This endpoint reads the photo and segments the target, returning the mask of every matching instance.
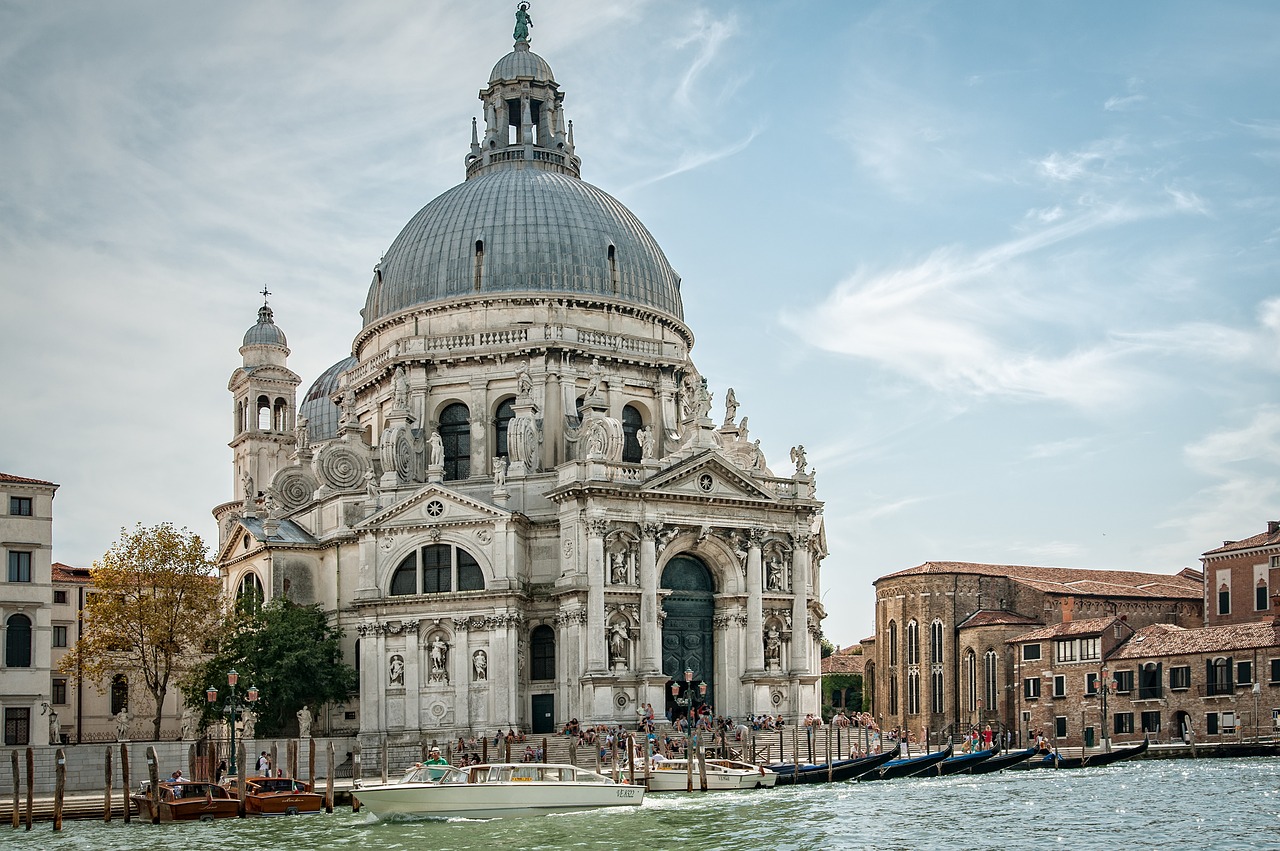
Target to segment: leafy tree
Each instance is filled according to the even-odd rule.
[[[164,700],[172,683],[201,657],[206,637],[214,632],[223,618],[220,586],[200,536],[166,522],[153,527],[136,526],[132,532],[122,528],[120,538],[89,570],[94,592],[88,596],[82,614],[83,634],[61,662],[61,670],[72,673],[78,666],[102,693],[115,674],[123,673],[133,685],[139,678],[154,702],[153,738],[160,738]]]
[[[829,640],[824,637],[820,639],[821,658],[826,658],[834,654],[838,648]]]
[[[258,718],[256,732],[264,736],[276,735],[295,723],[295,713],[303,707],[344,701],[358,690],[358,672],[342,661],[341,630],[330,625],[323,609],[319,605],[301,606],[279,597],[262,606],[251,603],[237,608],[218,632],[218,643],[212,657],[184,677],[181,687],[189,706],[204,706],[202,722],[206,725],[218,719],[224,701],[220,698],[216,706],[206,703],[205,688],[212,686],[225,690],[227,672],[234,667],[240,676],[240,690],[256,686],[260,696],[252,708]]]

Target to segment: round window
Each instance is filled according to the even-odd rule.
[[[712,490],[714,483],[713,477],[709,474],[704,473],[699,477],[698,482],[699,488],[705,492],[709,492]]]

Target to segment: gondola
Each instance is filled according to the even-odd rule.
[[[1103,766],[1145,753],[1149,746],[1149,739],[1145,739],[1139,745],[1111,751],[1105,751],[1074,757],[1066,757],[1053,753],[1036,756],[1029,760],[1012,767],[1019,770],[1025,770],[1046,768],[1051,769],[1071,769]]]
[[[988,774],[1015,767],[1020,763],[1024,762],[1034,756],[1036,752],[1034,746],[1023,750],[1012,751],[992,757],[968,768],[963,772],[975,775]]]
[[[899,752],[900,744],[885,753],[854,759],[832,761],[829,778],[827,764],[800,764],[798,775],[794,764],[774,764],[767,767],[778,775],[777,785],[810,784],[854,780],[869,772],[873,771],[896,758]]]
[[[912,776],[948,776],[966,771],[998,754],[1000,748],[992,748],[968,753],[964,753],[952,756],[934,765],[919,772]]]
[[[877,769],[866,773],[858,778],[859,782],[894,779],[912,776],[928,770],[951,756],[953,751],[952,746],[948,745],[944,750],[917,757],[890,761]]]

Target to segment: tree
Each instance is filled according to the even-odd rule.
[[[222,619],[222,600],[219,583],[200,536],[166,522],[152,528],[138,524],[132,532],[122,528],[120,538],[89,570],[94,591],[88,596],[82,613],[82,635],[60,664],[64,672],[74,672],[78,666],[103,692],[115,674],[124,674],[131,684],[140,679],[154,702],[153,738],[160,738],[164,699],[178,676],[200,659],[208,636],[214,633]]]
[[[838,648],[830,641],[824,637],[820,640],[821,658],[826,658],[834,654]]]
[[[257,717],[256,734],[269,737],[291,727],[300,708],[344,701],[358,690],[358,672],[342,661],[341,630],[330,625],[323,609],[319,605],[301,606],[279,597],[262,606],[251,604],[236,609],[218,632],[219,642],[212,657],[185,675],[181,687],[189,706],[204,705],[202,721],[206,725],[218,719],[221,707],[205,703],[205,689],[211,686],[224,689],[228,670],[236,668],[242,687],[256,686],[260,697],[252,708]]]

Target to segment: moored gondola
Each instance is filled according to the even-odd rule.
[[[1014,767],[1034,756],[1036,752],[1034,746],[1023,750],[1009,752],[992,757],[968,768],[961,772],[977,775],[993,773]]]
[[[810,784],[854,780],[869,772],[877,769],[896,758],[899,752],[900,744],[891,750],[884,753],[853,759],[833,761],[828,774],[828,764],[800,764],[798,774],[794,764],[775,764],[767,767],[778,775],[777,785]]]
[[[952,756],[934,765],[919,772],[915,776],[948,776],[964,772],[1000,753],[998,747],[969,753],[964,753]]]
[[[1149,746],[1149,739],[1144,739],[1142,743],[1128,748],[1100,752],[1073,757],[1052,753],[1034,756],[1030,759],[1012,767],[1019,770],[1027,770],[1044,768],[1053,769],[1071,769],[1103,766],[1145,753]]]
[[[916,757],[890,761],[877,769],[866,773],[858,778],[860,782],[893,779],[912,776],[927,771],[952,755],[953,747],[949,745],[943,750]]]

